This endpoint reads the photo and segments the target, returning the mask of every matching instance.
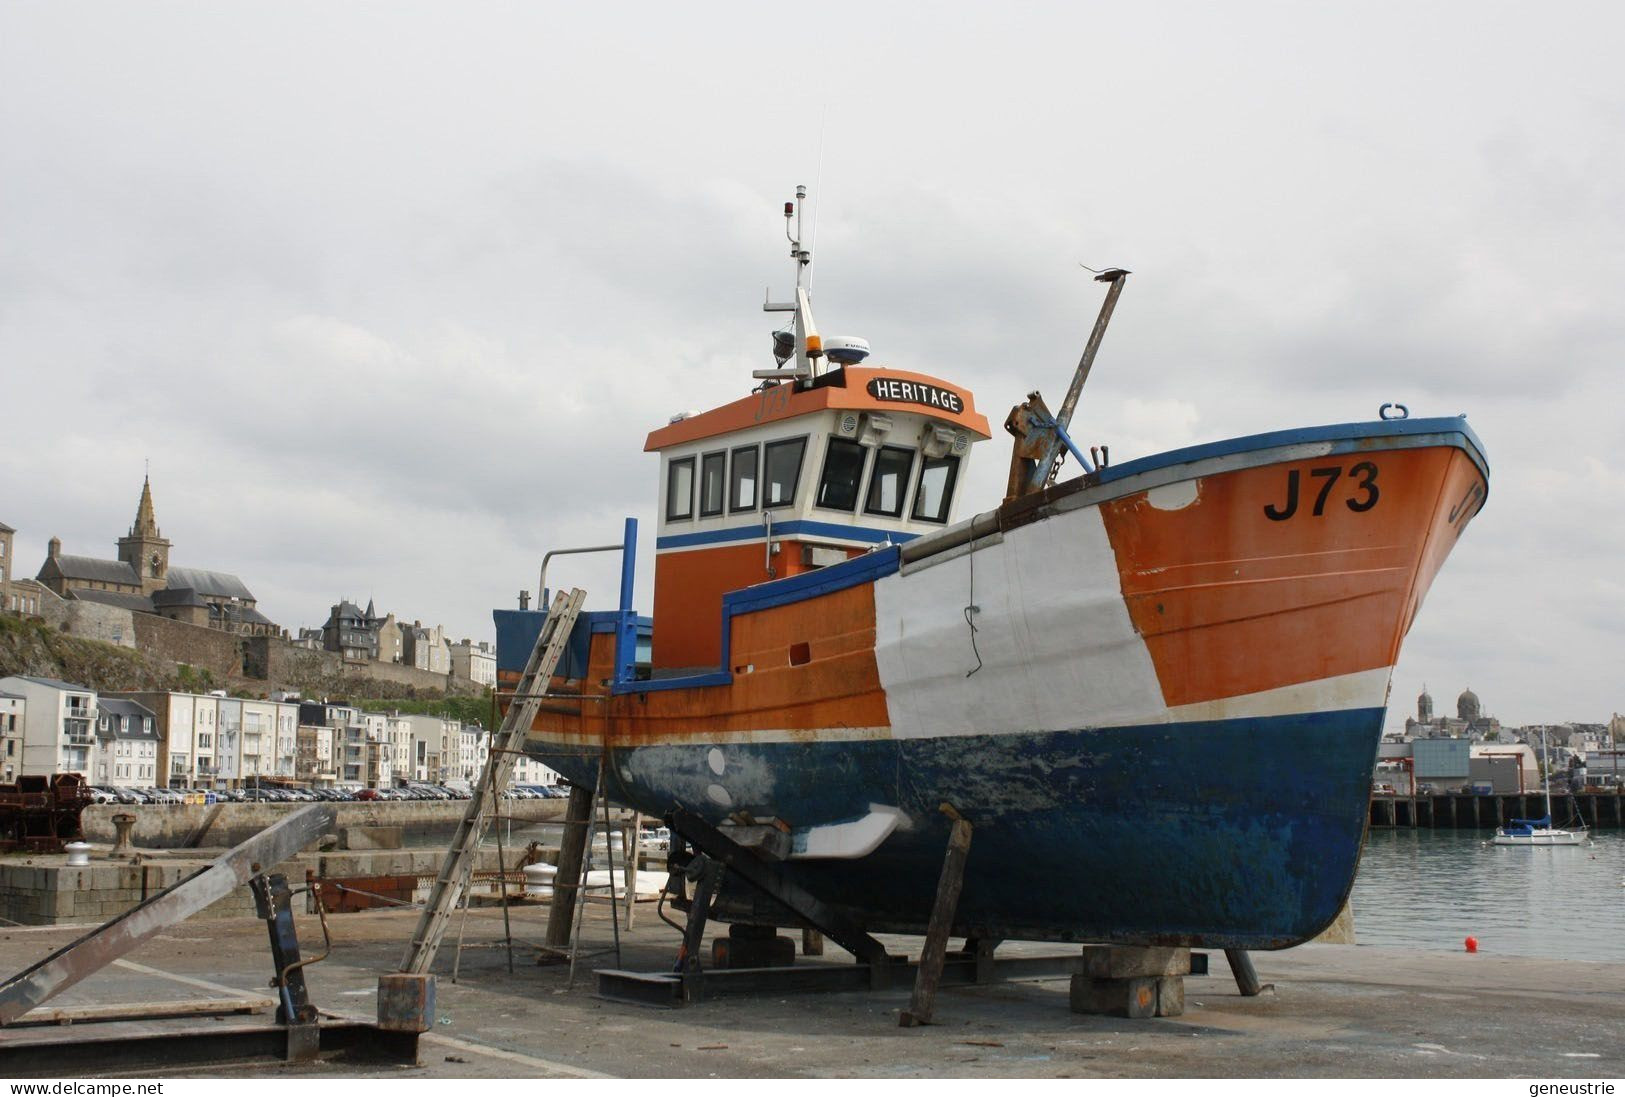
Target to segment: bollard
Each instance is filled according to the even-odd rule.
[[[133,814],[121,813],[113,816],[112,821],[115,827],[115,842],[109,854],[109,859],[118,858],[128,853],[132,847],[132,833],[136,818]]]

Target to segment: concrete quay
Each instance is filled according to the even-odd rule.
[[[80,818],[86,842],[110,844],[117,836],[113,818],[119,815],[135,816],[131,841],[140,848],[167,849],[203,846],[228,848],[254,836],[305,803],[225,803],[210,805],[153,804],[139,805],[100,804],[87,807]],[[337,802],[329,805],[335,810],[335,828],[366,826],[399,826],[414,835],[452,834],[465,813],[468,801],[430,801]],[[519,825],[563,821],[566,800],[502,800],[501,815]]]
[[[1136,1021],[1070,1013],[1066,977],[942,989],[931,1027],[899,1028],[910,989],[727,998],[672,1011],[601,1001],[588,971],[568,990],[565,966],[538,966],[525,943],[543,938],[546,905],[514,907],[515,971],[508,973],[500,910],[477,908],[470,913],[457,983],[450,981],[451,939],[437,961],[439,1022],[423,1039],[418,1067],[217,1063],[188,1077],[741,1077],[1509,1077],[1581,1081],[1625,1076],[1625,966],[1327,944],[1253,955],[1260,978],[1275,988],[1254,999],[1240,997],[1220,951],[1210,951],[1212,975],[1187,979],[1184,1016]],[[62,1006],[263,995],[270,962],[263,924],[249,918],[178,925],[48,1004]],[[329,1013],[371,1016],[378,974],[393,969],[416,919],[413,910],[363,912],[332,919],[333,955],[308,969],[312,1000]],[[625,940],[622,968],[669,970],[679,937],[644,905]],[[73,939],[84,927],[0,930],[0,972],[15,972]],[[612,933],[607,908],[590,905],[583,950],[608,947]],[[1038,955],[1067,951],[1060,945],[1010,944],[999,951]],[[886,938],[890,951],[918,954],[919,938]],[[831,942],[823,958],[797,958],[797,964],[849,962]],[[96,1065],[81,1058],[62,1077],[94,1077]],[[302,940],[320,940],[314,917],[298,917]],[[583,967],[617,965],[612,954],[583,961]]]

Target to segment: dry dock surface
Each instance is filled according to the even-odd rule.
[[[500,910],[478,908],[469,919],[458,984],[449,980],[453,933],[440,957],[439,1022],[424,1039],[419,1067],[255,1064],[251,1072],[267,1076],[540,1077],[1068,1077],[1333,1076],[1617,1078],[1625,1074],[1625,966],[1330,945],[1254,955],[1259,975],[1276,989],[1252,1000],[1238,996],[1220,952],[1212,953],[1213,975],[1187,980],[1187,1012],[1183,1017],[1140,1021],[1072,1014],[1064,978],[942,989],[931,1028],[898,1028],[909,988],[877,993],[782,994],[756,999],[729,998],[673,1011],[600,1001],[589,973],[568,990],[563,966],[537,966],[531,948],[516,946],[515,973],[508,974]],[[60,1007],[264,995],[270,967],[265,928],[250,918],[177,926],[49,1004]],[[377,975],[397,964],[416,912],[397,910],[335,916],[333,956],[308,970],[312,1001],[331,1013],[371,1016]],[[0,973],[16,972],[85,932],[83,926],[0,930]],[[670,968],[678,936],[644,905],[625,947],[623,967],[650,971]],[[517,938],[540,940],[546,909],[532,906],[512,912]],[[608,911],[597,908],[585,935],[596,948],[610,942]],[[308,955],[321,941],[315,917],[299,917]],[[242,1076],[243,1066],[221,1063],[191,1076]],[[98,1076],[93,1060],[73,1063],[73,1077]],[[827,956],[797,963],[840,963],[846,955],[830,944]],[[918,952],[918,939],[895,938],[892,951]],[[1055,952],[1064,946],[1011,945],[1024,953]],[[613,966],[613,955],[583,963]]]

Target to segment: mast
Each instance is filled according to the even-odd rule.
[[[811,251],[802,245],[802,212],[807,192],[805,185],[797,185],[795,200],[785,202],[783,212],[786,222],[786,236],[791,246],[790,255],[795,266],[794,300],[775,302],[768,296],[763,305],[764,312],[794,312],[793,332],[776,332],[774,353],[780,368],[753,370],[752,377],[763,380],[794,379],[807,382],[821,373],[822,341],[813,318],[810,302],[810,273]],[[784,365],[793,356],[795,360],[794,368],[788,368]]]
[[[1552,807],[1550,787],[1551,776],[1549,762],[1549,750],[1546,735],[1546,725],[1541,725],[1543,761],[1542,765],[1545,793],[1547,824],[1548,828],[1552,826]]]

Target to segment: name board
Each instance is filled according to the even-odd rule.
[[[917,404],[958,414],[963,411],[963,400],[957,393],[940,387],[913,381],[891,378],[877,377],[867,382],[867,391],[875,400]]]

